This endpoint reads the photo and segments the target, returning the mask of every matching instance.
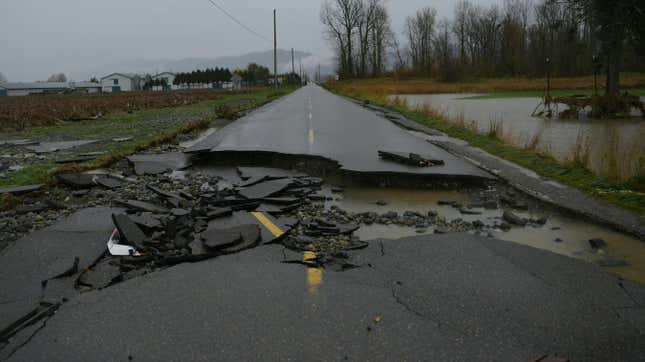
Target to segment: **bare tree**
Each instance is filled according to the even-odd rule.
[[[430,75],[432,70],[432,42],[435,34],[436,14],[436,10],[430,7],[426,7],[416,12],[414,16],[406,18],[405,33],[407,38],[412,66],[414,70],[423,74]]]
[[[323,3],[321,14],[321,19],[326,28],[326,33],[329,39],[337,49],[339,60],[339,73],[341,77],[350,77],[354,76],[354,38],[357,27],[358,28],[362,13],[362,2],[359,0],[333,0]]]
[[[54,73],[48,78],[47,82],[67,82],[67,78],[65,74],[63,73]]]
[[[433,40],[433,47],[436,58],[439,71],[439,79],[446,81],[456,81],[460,78],[459,70],[456,63],[454,47],[450,37],[451,33],[451,25],[447,19],[444,19],[438,23],[437,30],[438,28],[437,34]]]
[[[471,13],[472,4],[469,1],[463,0],[458,2],[455,6],[454,14],[453,31],[457,37],[459,44],[460,62],[463,67],[467,62],[467,51],[466,47],[467,35],[468,20]]]
[[[383,4],[378,4],[374,13],[372,31],[370,36],[371,54],[371,60],[370,58],[372,76],[377,76],[381,74],[385,71],[386,65],[385,59],[388,48],[394,45],[393,41],[394,35],[391,28],[390,19],[387,10]]]

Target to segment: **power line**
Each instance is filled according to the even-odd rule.
[[[268,42],[272,42],[273,41],[250,28],[237,19],[227,11],[221,6],[213,1],[214,0],[208,0],[209,2],[219,10],[233,21],[252,34]]]

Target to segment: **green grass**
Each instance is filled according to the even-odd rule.
[[[47,161],[30,165],[19,171],[8,174],[8,178],[0,179],[0,187],[45,183],[49,182],[53,173],[64,171],[82,171],[106,167],[123,158],[156,145],[172,142],[177,135],[208,127],[210,121],[219,117],[215,112],[217,106],[236,99],[254,99],[256,104],[239,107],[234,111],[241,111],[259,106],[297,90],[296,86],[275,91],[267,89],[245,94],[228,95],[215,100],[171,108],[151,109],[131,113],[119,112],[111,113],[100,119],[66,123],[60,125],[31,128],[24,131],[0,134],[0,139],[20,139],[25,138],[43,141],[57,141],[87,139],[99,139],[103,141],[62,152],[67,158],[83,153],[97,151],[106,152],[95,160],[84,163],[61,166]],[[131,140],[124,142],[113,141],[114,138],[127,137],[135,137]]]
[[[544,91],[512,91],[510,92],[494,92],[481,95],[461,98],[467,100],[511,98],[524,98],[535,97],[539,98],[544,96]],[[558,89],[550,91],[553,97],[558,97],[580,95],[594,95],[594,89],[577,89],[567,90]],[[638,96],[645,96],[645,89],[640,88],[638,89],[626,89],[625,91]]]
[[[645,213],[645,177],[641,176],[624,183],[613,182],[605,177],[595,175],[583,165],[579,163],[561,163],[549,155],[537,153],[532,150],[519,148],[505,143],[498,138],[479,133],[466,127],[462,124],[451,122],[436,116],[432,116],[397,105],[392,104],[382,97],[364,95],[360,98],[367,99],[371,102],[400,113],[419,123],[444,132],[452,137],[467,141],[471,145],[482,149],[489,153],[530,169],[543,176],[576,188],[618,206],[633,210],[640,213]],[[352,95],[343,94],[332,87],[331,91],[348,96]]]

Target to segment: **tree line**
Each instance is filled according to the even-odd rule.
[[[204,70],[196,70],[191,72],[177,73],[174,80],[173,85],[189,84],[210,84],[220,82],[230,82],[232,75],[231,70],[224,68],[208,68]]]
[[[447,81],[455,81],[464,77],[543,76],[548,72],[556,76],[574,76],[592,74],[595,68],[604,70],[608,77],[608,84],[617,84],[620,71],[645,71],[645,24],[642,20],[645,13],[645,2],[638,0],[607,1],[601,0],[505,0],[503,4],[484,7],[467,0],[456,2],[452,19],[440,19],[432,6],[420,9],[407,18],[399,37],[392,27],[384,0],[327,0],[322,7],[320,15],[327,37],[336,53],[338,74],[342,78],[370,77],[381,75],[388,69],[403,74],[435,77]]]

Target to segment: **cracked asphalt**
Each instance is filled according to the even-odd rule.
[[[230,124],[187,150],[187,152],[267,152],[285,155],[320,157],[338,162],[342,170],[353,172],[379,174],[408,174],[420,176],[453,177],[480,179],[493,179],[494,176],[459,157],[454,156],[442,149],[408,133],[383,117],[344,98],[335,95],[317,85],[310,84],[271,105],[260,108],[243,118]],[[378,150],[406,153],[414,153],[434,159],[444,160],[446,164],[442,166],[430,167],[414,167],[380,159],[377,154]]]
[[[1,358],[11,361],[164,360],[474,360],[527,361],[546,352],[583,361],[642,360],[645,354],[643,314],[645,306],[645,288],[616,278],[590,264],[517,244],[465,234],[448,234],[392,240],[373,240],[367,249],[350,253],[349,260],[359,267],[341,273],[283,262],[305,259],[304,255],[275,244],[195,264],[183,264],[96,291],[71,294],[54,315],[22,331],[0,351]],[[16,255],[38,246],[22,240],[0,257],[2,264],[10,266],[0,281],[3,292],[14,282],[24,286],[12,291],[19,300],[27,285],[40,289],[39,281],[55,270],[39,269],[30,280],[16,279],[21,263],[5,264]],[[109,219],[110,209],[92,209],[70,217],[52,228],[70,239],[100,229],[100,225],[84,227],[77,222],[91,214],[96,220]],[[45,256],[41,261],[45,265],[52,260]],[[1,306],[4,316],[12,310]]]
[[[197,263],[185,263],[127,280],[107,288],[80,293],[74,289],[75,277],[55,278],[68,272],[76,257],[78,273],[102,258],[112,226],[110,215],[120,210],[102,207],[83,210],[48,228],[28,235],[0,253],[0,331],[28,314],[42,316],[10,336],[0,335],[0,361],[78,361],[99,360],[122,361],[356,360],[529,361],[547,353],[577,361],[645,361],[645,287],[606,273],[598,266],[523,245],[467,234],[426,235],[394,240],[372,240],[366,249],[347,253],[345,262],[353,267],[342,271],[302,265],[316,254],[295,252],[280,245],[265,245],[254,249]],[[468,162],[406,132],[361,107],[312,85],[278,102],[258,110],[194,146],[192,150],[258,150],[328,157],[338,161],[345,170],[432,174],[489,178],[488,174]],[[448,167],[421,170],[379,160],[375,149],[391,136],[394,150],[445,155]],[[371,129],[363,135],[369,148],[356,146],[350,130]],[[279,148],[280,140],[295,139],[291,151]],[[294,118],[281,119],[296,107]],[[344,146],[353,151],[337,156]],[[302,121],[305,127],[289,127]],[[268,132],[277,136],[260,138]]]

